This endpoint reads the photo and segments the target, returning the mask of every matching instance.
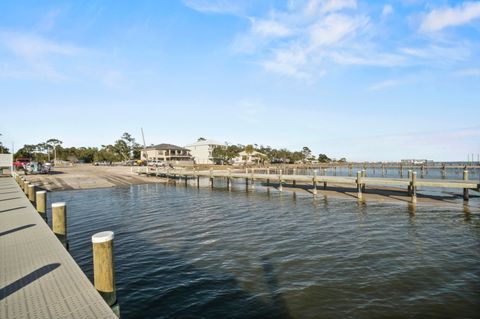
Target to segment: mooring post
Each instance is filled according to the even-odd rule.
[[[468,201],[469,199],[469,192],[468,188],[464,188],[463,191],[463,197],[464,201]],[[463,173],[463,180],[467,181],[469,178],[468,174],[469,176],[468,170],[464,170]]]
[[[363,198],[362,191],[362,172],[360,171],[357,172],[357,177],[356,181],[357,185],[357,198],[361,200]]]
[[[412,170],[408,170],[408,180],[411,181],[412,177]],[[409,184],[408,187],[408,195],[411,195],[412,193],[411,184]]]
[[[412,172],[411,183],[411,195],[412,193],[411,201],[414,205],[415,204],[417,203],[416,186],[416,182],[417,172]]]
[[[119,307],[117,303],[115,282],[114,249],[113,241],[114,237],[114,232],[110,231],[104,231],[93,235],[91,239],[92,243],[93,259],[94,285],[96,289],[106,302],[112,309],[117,316],[119,316]]]
[[[36,194],[36,208],[38,212],[46,222],[47,219],[46,210],[46,191],[37,191]]]
[[[282,171],[280,168],[279,173],[279,191],[281,192],[283,191],[282,180]]]
[[[28,198],[29,200],[32,204],[35,203],[35,185],[33,184],[29,184],[28,187]]]
[[[317,195],[317,187],[316,174],[316,170],[314,170],[313,173],[313,195]]]
[[[23,192],[26,193],[24,194],[28,196],[28,187],[29,183],[30,182],[26,181],[24,183]]]
[[[69,246],[67,236],[67,210],[65,202],[57,202],[52,204],[52,229],[54,233],[60,241],[64,247],[68,250]]]

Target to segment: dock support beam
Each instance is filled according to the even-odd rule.
[[[363,172],[359,171],[357,173],[356,185],[357,183],[357,197],[359,200],[363,199],[362,188],[362,173]]]
[[[115,282],[114,259],[114,245],[113,247],[114,232],[110,231],[105,231],[93,235],[91,239],[93,248],[93,261],[94,283],[95,288],[103,298],[107,304],[111,307],[115,314],[119,317],[119,307],[117,303]]]
[[[67,236],[67,210],[65,202],[57,202],[52,204],[52,229],[54,233],[60,241],[64,247],[68,250],[69,246]]]
[[[36,194],[36,208],[38,212],[42,217],[45,221],[47,221],[46,208],[46,191],[37,191]]]
[[[469,192],[468,188],[464,188],[463,191],[463,197],[464,201],[469,201]],[[463,173],[463,180],[467,181],[469,178],[468,170],[464,170]]]

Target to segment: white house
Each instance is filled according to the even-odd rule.
[[[193,157],[196,164],[214,164],[213,151],[216,147],[227,147],[225,145],[213,140],[207,140],[199,139],[198,141],[184,147],[189,150],[192,157]]]
[[[233,163],[233,165],[250,164],[257,164],[263,161],[267,157],[265,154],[255,151],[251,153],[247,153],[246,151],[241,151],[238,156],[232,159]]]

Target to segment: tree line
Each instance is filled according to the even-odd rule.
[[[320,154],[316,156],[313,154],[309,147],[305,146],[300,151],[291,151],[285,148],[277,149],[267,146],[254,144],[246,145],[239,144],[235,145],[227,145],[224,147],[216,147],[213,151],[213,156],[216,161],[229,162],[234,158],[238,156],[240,152],[244,151],[248,154],[252,154],[258,157],[260,162],[281,163],[297,163],[301,162],[304,163],[317,161],[323,163],[329,162],[333,161],[326,154]],[[343,157],[340,161],[347,161]],[[257,152],[261,154],[256,154]]]
[[[99,148],[95,147],[62,147],[63,141],[53,138],[37,144],[26,144],[14,154],[14,158],[25,157],[41,162],[46,162],[54,159],[75,162],[82,162],[86,163],[99,162],[120,162],[140,158],[140,153],[142,148],[129,133],[125,132],[121,137],[112,144],[107,145],[103,145]]]

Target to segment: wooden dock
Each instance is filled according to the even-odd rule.
[[[408,178],[394,178],[366,177],[365,171],[358,172],[356,177],[345,176],[305,175],[291,174],[283,174],[282,170],[275,170],[276,174],[271,174],[269,169],[264,168],[239,170],[240,169],[198,171],[189,169],[174,169],[151,167],[139,167],[135,169],[138,174],[142,174],[172,178],[184,178],[186,183],[188,179],[197,179],[197,186],[200,178],[209,178],[212,188],[214,184],[214,178],[222,178],[227,180],[227,187],[231,187],[231,181],[234,179],[244,179],[247,186],[256,182],[265,182],[269,184],[277,184],[280,190],[282,190],[283,185],[287,183],[295,186],[299,184],[306,185],[311,185],[312,194],[317,195],[317,187],[327,188],[329,184],[342,184],[358,188],[357,197],[362,199],[362,193],[366,187],[373,189],[380,187],[389,187],[394,186],[404,188],[412,198],[412,202],[416,203],[416,191],[418,187],[427,188],[439,188],[462,189],[464,200],[469,201],[469,194],[468,190],[473,190],[480,191],[480,181],[468,180],[468,172],[464,171],[464,180],[430,179],[416,179],[416,172],[410,172]]]
[[[0,318],[117,318],[113,312],[39,214],[34,208],[14,179],[10,177],[1,177],[0,182]]]

